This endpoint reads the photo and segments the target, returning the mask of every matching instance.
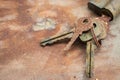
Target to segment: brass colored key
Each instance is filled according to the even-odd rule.
[[[68,32],[63,32],[65,33],[55,35],[49,38],[45,39],[42,41],[41,41],[40,45],[42,46],[46,46],[47,44],[51,44],[60,40],[68,38],[68,39],[72,37],[74,29],[73,31],[73,29]]]
[[[88,41],[90,42],[87,42],[86,51],[86,73],[87,77],[91,78],[93,76],[93,72],[94,60],[94,53],[95,47],[94,49],[95,46],[93,42],[92,41]]]

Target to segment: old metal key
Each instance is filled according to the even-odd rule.
[[[94,45],[92,41],[88,41],[90,42],[87,42],[86,51],[86,73],[87,77],[91,78],[93,74],[93,70],[94,62],[94,52],[95,48],[94,50]]]

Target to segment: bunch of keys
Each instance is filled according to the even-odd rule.
[[[76,40],[78,38],[82,39],[80,40],[87,43],[86,50],[86,76],[90,78],[93,76],[94,60],[94,55],[95,49],[99,48],[101,46],[100,41],[106,37],[107,36],[108,28],[109,28],[108,25],[109,21],[116,17],[119,14],[120,10],[120,5],[115,3],[119,3],[120,1],[120,0],[115,0],[113,1],[109,0],[103,1],[105,0],[101,0],[101,2],[97,2],[96,0],[90,0],[89,4],[88,2],[88,7],[93,11],[97,13],[97,14],[101,16],[102,17],[97,17],[93,18],[89,17],[84,17],[77,20],[74,26],[75,26],[74,28],[67,32],[63,32],[65,33],[55,35],[43,40],[44,41],[41,41],[40,45],[42,46],[46,46],[48,44],[53,44],[53,43],[66,38],[71,38],[70,42],[68,43],[64,49],[66,51],[68,51],[71,47],[72,45]],[[101,8],[104,7],[106,8]],[[108,3],[109,1],[109,5]]]

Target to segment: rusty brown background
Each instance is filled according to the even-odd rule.
[[[88,80],[85,76],[85,45],[78,42],[75,43],[69,52],[71,54],[67,56],[63,56],[63,49],[67,43],[68,42],[65,42],[57,43],[51,46],[44,47],[44,48],[39,45],[39,43],[43,38],[54,35],[57,31],[58,32],[63,24],[68,24],[69,26],[73,24],[75,20],[76,20],[81,17],[88,16],[95,16],[92,12],[87,9],[87,0],[0,0],[0,80]],[[110,30],[108,34],[108,37],[102,42],[103,44],[101,48],[102,49],[97,50],[95,55],[95,59],[94,76],[91,80],[120,80],[120,26],[120,17],[119,17],[110,23]],[[47,31],[49,30],[38,31],[36,32],[32,30],[32,25],[35,24],[36,20],[41,17],[48,17],[53,19],[58,22],[56,29]],[[76,45],[79,44],[81,45]]]

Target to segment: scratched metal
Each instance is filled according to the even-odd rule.
[[[40,47],[39,42],[46,37],[48,37],[60,32],[61,28],[64,30],[63,26],[68,27],[73,24],[74,21],[81,17],[84,17],[94,15],[87,8],[87,0],[33,0],[0,0],[0,80],[87,80],[87,79],[84,72],[85,72],[85,46],[83,43],[77,42],[73,45],[69,52],[70,53],[68,56],[64,56],[63,49],[67,43],[68,42],[65,42],[57,43],[51,46],[44,47]],[[110,23],[110,30],[108,34],[108,37],[102,42],[103,44],[101,48],[102,49],[97,50],[95,56],[94,77],[90,80],[120,80],[120,39],[120,29],[119,25],[120,21],[120,17],[117,18],[117,19]],[[55,29],[51,30],[33,31],[32,29],[32,25],[34,25],[39,19],[40,18],[45,18],[45,17],[53,19],[57,24]]]

